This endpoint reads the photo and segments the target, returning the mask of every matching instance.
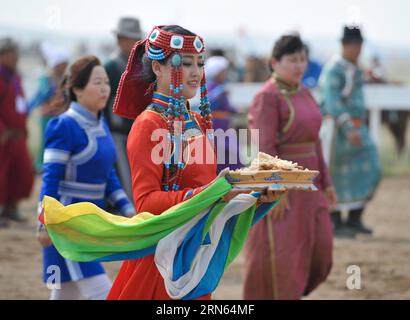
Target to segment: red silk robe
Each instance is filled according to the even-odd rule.
[[[155,164],[152,160],[152,151],[159,141],[151,141],[151,136],[156,129],[167,129],[166,122],[159,113],[151,110],[145,110],[135,121],[128,137],[127,152],[132,174],[132,182],[133,196],[137,212],[149,212],[155,214],[160,214],[167,209],[181,202],[193,193],[216,178],[216,164],[214,151],[212,146],[204,135],[199,135],[190,140],[189,145],[195,142],[203,147],[204,156],[211,154],[213,161],[207,164],[201,164],[195,163],[187,164],[183,171],[182,178],[179,191],[162,191],[163,164]],[[154,261],[154,254],[146,257],[128,261],[124,261],[117,277],[107,299],[165,300],[170,298],[167,293],[164,285],[164,281],[157,268]],[[205,129],[202,123],[202,119],[199,114],[192,112],[193,117],[203,133]],[[210,294],[198,299],[211,299]],[[198,152],[198,148],[190,155],[199,155],[193,153]]]
[[[288,90],[270,79],[264,84],[255,97],[249,111],[249,128],[259,129],[260,151],[296,162],[306,168],[321,171],[314,184],[321,190],[316,192],[292,191],[287,193],[290,208],[282,220],[274,221],[271,212],[251,229],[245,249],[245,266],[244,299],[298,299],[310,292],[325,280],[330,271],[332,262],[332,231],[329,208],[324,190],[332,185],[330,176],[322,154],[319,138],[319,131],[321,124],[321,116],[319,108],[307,88],[294,89],[288,94],[283,94]]]
[[[14,71],[10,71],[2,65],[0,65],[0,137],[7,131],[15,132],[4,141],[0,143],[0,206],[17,202],[20,200],[29,196],[32,188],[34,177],[34,173],[27,145],[27,132],[26,125],[27,115],[23,89],[22,89],[20,77]]]

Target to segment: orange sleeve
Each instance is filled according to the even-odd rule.
[[[151,157],[153,149],[160,141],[152,141],[151,138],[153,131],[160,128],[157,122],[150,118],[142,116],[135,121],[128,137],[127,148],[127,153],[130,164],[132,179],[132,188],[134,201],[137,212],[149,212],[153,214],[160,214],[172,206],[185,200],[185,195],[193,189],[187,188],[182,190],[165,192],[161,190],[162,188],[163,164],[155,164]]]

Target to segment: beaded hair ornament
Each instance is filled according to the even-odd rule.
[[[161,26],[156,26],[150,33],[147,39],[139,41],[135,44],[129,58],[127,67],[120,80],[114,104],[114,113],[133,119],[141,113],[152,102],[152,95],[155,84],[142,80],[142,58],[145,52],[149,59],[160,61],[169,57],[171,65],[170,97],[168,107],[164,113],[166,118],[168,131],[166,147],[164,151],[164,164],[165,168],[163,180],[163,189],[167,191],[171,190],[175,191],[179,190],[183,169],[185,165],[183,161],[184,147],[184,129],[185,120],[184,115],[185,105],[183,93],[182,74],[182,53],[196,54],[203,53],[205,48],[202,38],[196,35],[192,36],[182,35],[163,30]],[[207,94],[205,74],[201,80],[200,91],[200,113],[204,120],[205,129],[212,129],[212,119],[209,100]],[[171,164],[176,166],[175,180],[170,187],[170,170]],[[179,132],[180,136],[176,136],[175,127],[177,121],[182,127]],[[174,155],[173,160],[177,163],[172,163],[170,146],[174,146]]]

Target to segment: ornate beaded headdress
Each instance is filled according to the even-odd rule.
[[[129,118],[133,119],[139,115],[152,102],[152,94],[155,84],[145,81],[141,76],[143,67],[142,60],[144,53],[152,60],[162,60],[170,57],[172,69],[171,73],[170,96],[168,107],[165,113],[169,132],[167,136],[168,141],[165,146],[174,145],[178,138],[183,141],[184,121],[183,111],[185,107],[184,102],[182,78],[182,58],[181,53],[199,54],[204,52],[205,48],[202,37],[196,35],[192,36],[182,35],[163,30],[161,26],[156,26],[150,33],[147,39],[139,41],[135,44],[131,52],[126,69],[121,78],[118,88],[114,104],[114,113]],[[165,150],[164,155],[164,162],[165,168],[163,185],[164,191],[173,190],[178,190],[184,166],[182,159],[184,142],[181,142],[181,147],[177,148],[178,155],[174,159],[178,159],[178,163],[172,163],[178,167],[175,174],[176,179],[172,186],[169,186],[171,161],[169,156],[172,150]],[[204,121],[205,126],[208,130],[212,128],[212,121],[209,101],[207,95],[205,73],[201,81],[200,92],[201,96],[199,109]],[[181,137],[175,137],[174,126],[175,121],[181,121],[182,126]]]

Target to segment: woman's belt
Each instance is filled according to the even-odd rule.
[[[316,156],[317,155],[316,142],[304,142],[306,143],[286,144],[280,144],[278,147],[278,153],[279,153],[281,157],[290,158],[300,158]]]
[[[352,125],[356,128],[360,128],[360,127],[362,124],[362,120],[357,118],[353,118],[352,120],[351,118]]]
[[[58,195],[74,198],[94,200],[104,199],[105,195],[106,183],[99,184],[78,182],[72,181],[66,181],[64,180],[59,182]]]

